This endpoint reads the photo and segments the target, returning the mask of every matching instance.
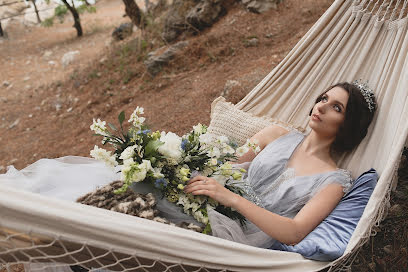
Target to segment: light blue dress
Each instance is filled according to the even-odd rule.
[[[289,218],[293,218],[304,205],[320,190],[325,186],[332,183],[337,183],[343,186],[346,193],[351,186],[352,180],[350,175],[347,171],[340,169],[324,173],[306,176],[295,176],[295,170],[287,167],[287,163],[297,146],[301,143],[305,136],[297,131],[292,131],[272,142],[261,151],[250,164],[247,175],[237,184],[243,188],[246,193],[245,197],[263,208]],[[70,201],[74,201],[79,197],[102,186],[120,178],[119,174],[102,163],[89,158],[71,156],[55,159],[42,159],[21,170],[17,170],[13,167],[9,167],[8,173],[0,175],[0,184],[11,186],[48,196]],[[239,223],[211,209],[208,214],[214,236],[259,247],[270,248],[275,241],[249,221],[243,229]],[[157,207],[160,211],[162,216],[176,223],[181,221],[198,223],[190,216],[182,213],[181,208],[157,196],[158,203]],[[140,182],[132,186],[135,191],[143,193],[151,191],[151,187],[146,187]]]
[[[343,188],[346,194],[352,185],[352,178],[348,171],[341,169],[311,175],[301,176],[296,176],[294,168],[288,168],[287,165],[289,160],[296,149],[303,140],[306,135],[293,130],[267,145],[254,159],[250,165],[247,176],[243,180],[243,187],[247,194],[245,197],[261,207],[285,217],[293,218],[310,199],[323,188],[328,185],[334,183],[340,184]],[[270,248],[275,241],[256,226],[249,221],[244,229],[236,222],[215,211],[211,211],[209,215],[214,237],[215,236],[259,247]]]

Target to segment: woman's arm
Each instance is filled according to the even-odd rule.
[[[250,139],[251,142],[257,142],[262,151],[265,147],[267,145],[281,136],[289,132],[288,131],[288,130],[276,125],[273,125],[266,127],[257,133],[252,137]],[[237,162],[238,164],[251,161],[255,158],[256,154],[254,153],[252,149],[249,150],[249,151],[240,157],[239,157]]]
[[[201,176],[197,176],[190,181],[188,186],[186,186],[185,191],[194,195],[206,195],[216,200],[222,204],[233,208],[237,210],[250,221],[259,227],[260,229],[273,238],[285,244],[297,244],[326,218],[339,202],[343,195],[343,189],[341,185],[337,184],[329,184],[313,197],[299,212],[293,219],[281,216],[271,212],[256,205],[242,197],[233,193],[221,185],[214,179]]]

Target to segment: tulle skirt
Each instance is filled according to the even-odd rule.
[[[72,156],[69,156],[56,159],[41,159],[21,170],[17,170],[12,166],[8,167],[7,174],[0,174],[0,184],[17,188],[46,196],[68,201],[75,201],[80,197],[112,182],[120,179],[119,168],[113,169],[108,167],[103,163],[91,158]],[[258,247],[269,248],[275,241],[256,226],[248,221],[244,227],[240,225],[239,221],[235,221],[213,210],[209,210],[209,218],[214,236],[233,241]],[[203,225],[195,220],[192,216],[183,213],[181,207],[174,204],[161,197],[160,193],[156,192],[155,193],[157,203],[156,208],[160,211],[159,215],[176,224],[182,222],[193,223],[202,227]],[[152,187],[142,183],[135,183],[130,187],[136,192],[145,193],[152,192]],[[242,167],[248,168],[248,164]]]

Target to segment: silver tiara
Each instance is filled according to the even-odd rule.
[[[373,91],[369,88],[368,83],[368,81],[364,83],[361,79],[359,80],[355,80],[352,84],[357,87],[360,91],[364,98],[367,103],[369,111],[371,112],[375,111],[376,107],[375,97]]]

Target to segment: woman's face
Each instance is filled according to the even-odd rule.
[[[340,128],[344,121],[346,112],[349,95],[347,91],[340,87],[334,87],[321,96],[321,101],[316,104],[313,108],[311,116],[310,115],[309,125],[315,132],[324,137],[329,138],[335,138]]]

